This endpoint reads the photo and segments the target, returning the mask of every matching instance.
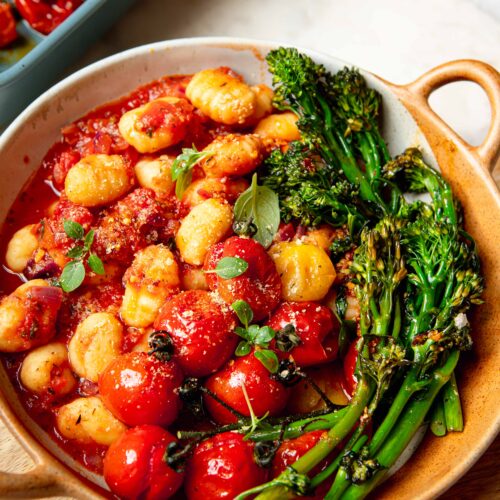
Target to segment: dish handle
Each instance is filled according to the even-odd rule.
[[[492,173],[500,157],[500,74],[495,68],[484,62],[473,60],[457,60],[442,64],[432,69],[408,85],[390,85],[402,100],[424,118],[431,119],[433,123],[441,129],[456,142],[460,144],[476,156],[483,169],[488,173]],[[487,94],[491,109],[491,123],[487,134],[483,142],[478,146],[472,146],[466,142],[441,119],[430,107],[428,99],[432,92],[445,85],[457,81],[469,81],[477,83]]]

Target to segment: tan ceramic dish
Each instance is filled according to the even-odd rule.
[[[464,60],[447,63],[433,69],[409,85],[397,86],[365,73],[370,83],[382,93],[384,98],[385,130],[393,155],[409,145],[420,145],[429,161],[438,163],[464,205],[467,229],[477,240],[486,277],[485,305],[477,310],[472,322],[475,345],[473,354],[462,361],[459,379],[466,423],[465,431],[439,439],[427,436],[410,462],[377,490],[376,498],[383,499],[414,500],[435,498],[446,490],[467,471],[491,443],[500,428],[500,411],[498,407],[500,352],[500,268],[498,250],[500,243],[500,196],[491,175],[500,154],[500,75],[492,67],[478,61]],[[251,81],[269,80],[262,57],[277,44],[250,40],[224,39],[190,39],[159,43],[118,54],[84,69],[57,85],[32,104],[9,128],[0,139],[0,162],[3,182],[0,191],[0,221],[4,220],[8,208],[49,147],[57,138],[60,128],[96,106],[129,92],[138,86],[166,74],[185,73],[219,65],[230,65]],[[80,499],[100,498],[107,495],[105,491],[74,471],[78,467],[55,447],[22,409],[2,367],[0,367],[0,415],[8,428],[36,463],[35,469],[23,474],[0,473],[0,498],[62,495]],[[492,110],[492,122],[487,137],[479,147],[471,147],[460,138],[429,108],[428,99],[431,92],[448,83],[459,80],[468,80],[478,83],[488,95]],[[332,71],[338,69],[346,63],[321,54],[310,54]],[[25,164],[22,159],[28,153],[31,163]]]

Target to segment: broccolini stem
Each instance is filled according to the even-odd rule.
[[[461,406],[460,397],[456,381],[455,373],[453,373],[448,383],[444,387],[440,395],[442,398],[447,431],[452,432],[462,432],[464,427],[462,410]]]
[[[370,455],[375,455],[379,450],[392,430],[402,412],[413,394],[422,389],[427,385],[428,381],[418,381],[418,377],[419,369],[415,365],[407,374],[387,414],[375,433],[369,445]]]
[[[314,488],[323,482],[337,470],[343,457],[345,453],[351,450],[356,452],[360,450],[364,445],[368,439],[368,436],[364,435],[358,438],[357,434],[356,436],[351,437],[346,445],[343,449],[341,453],[322,471],[315,476],[311,481],[311,487]]]
[[[357,384],[356,391],[350,403],[343,418],[335,425],[330,430],[326,438],[319,440],[317,444],[294,463],[292,468],[300,474],[306,474],[317,465],[332,452],[339,443],[349,434],[356,423],[362,415],[374,392],[374,384],[363,376]],[[283,486],[272,486],[256,497],[259,500],[286,500],[294,497],[294,493],[290,489]]]
[[[358,485],[351,485],[342,497],[343,500],[359,500],[365,498],[381,481],[386,475],[388,471],[400,456],[422,424],[434,400],[441,389],[449,380],[457,364],[459,357],[459,351],[453,350],[450,354],[443,366],[433,371],[430,375],[430,381],[424,396],[413,399],[408,406],[403,417],[399,420],[384,444],[375,457],[384,469],[376,473],[374,477],[365,483]]]
[[[346,470],[341,467],[338,471],[334,481],[328,493],[324,498],[324,500],[338,500],[351,483],[348,475]],[[362,447],[366,442],[368,438],[365,434],[358,439],[351,448],[348,444],[341,454],[337,457],[336,461],[337,463],[337,469],[343,456],[346,451],[352,451],[356,453],[360,451]]]
[[[446,435],[446,424],[444,412],[444,408],[442,398],[442,391],[436,398],[432,407],[430,411],[430,428],[433,434],[438,437],[442,437]]]

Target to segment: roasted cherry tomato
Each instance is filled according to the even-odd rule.
[[[272,466],[272,477],[276,477],[288,467],[294,463],[303,455],[312,448],[313,448],[325,431],[318,430],[316,431],[308,432],[294,439],[289,439],[284,441],[277,450]]]
[[[186,375],[198,377],[208,375],[216,371],[232,356],[239,338],[233,332],[236,325],[235,315],[228,306],[215,298],[214,294],[203,290],[189,290],[174,296],[162,307],[154,325],[156,330],[164,330],[168,332],[174,345],[175,358],[178,362]]]
[[[263,247],[253,239],[237,237],[231,237],[224,242],[223,246],[215,245],[209,252],[206,258],[204,269],[213,270],[220,258],[229,257],[238,257],[248,262],[248,269],[240,276],[230,279],[225,279],[216,275],[208,279],[208,285],[217,291],[224,301],[230,304],[239,299],[245,300],[250,306],[254,314],[254,320],[258,321],[263,319],[275,309],[279,303],[281,295],[281,281],[274,263]]]
[[[14,41],[17,37],[16,25],[11,6],[7,3],[0,3],[0,48],[5,47]]]
[[[283,329],[289,325],[293,325],[295,332],[300,339],[300,344],[288,352],[276,351],[282,358],[291,356],[298,366],[305,367],[334,360],[338,350],[338,323],[329,308],[314,302],[285,302],[275,312],[267,324],[277,331]],[[272,346],[275,347],[277,343],[273,342]]]
[[[355,389],[357,382],[357,378],[355,374],[358,352],[356,346],[357,342],[356,340],[351,343],[344,359],[344,370],[345,382],[346,386],[345,388],[348,394],[352,395]]]
[[[231,407],[244,415],[249,416],[250,414],[241,386],[244,385],[254,412],[258,416],[262,416],[267,412],[272,416],[278,415],[284,408],[287,402],[289,390],[280,383],[272,378],[271,374],[252,353],[246,356],[232,360],[221,370],[209,378],[206,382],[206,387]],[[229,423],[237,421],[237,417],[207,394],[205,398],[205,404],[214,420],[220,423]]]
[[[22,17],[36,30],[44,34],[49,34],[71,14],[77,8],[82,4],[83,0],[15,0],[16,6]]]
[[[154,424],[167,426],[175,420],[181,407],[181,400],[176,391],[183,381],[183,374],[176,361],[172,360],[163,362],[154,357],[143,352],[132,352],[118,357],[111,361],[99,378],[99,392],[105,404],[115,416],[128,425]]]
[[[183,481],[183,474],[175,471],[167,465],[163,458],[167,447],[170,443],[176,441],[172,435],[161,427],[152,425],[143,425],[129,429],[116,441],[109,448],[104,459],[104,479],[113,492],[122,498],[126,499],[161,500],[169,498],[179,489]]]
[[[267,469],[259,467],[255,462],[253,455],[254,444],[250,441],[245,441],[241,434],[233,432],[226,432],[204,441],[197,447],[186,468],[185,492],[189,500],[196,500],[200,499],[207,500],[232,499],[240,493],[266,481],[268,473]]]

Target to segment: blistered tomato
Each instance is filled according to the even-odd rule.
[[[259,321],[269,316],[279,303],[281,296],[281,281],[273,261],[267,253],[263,246],[253,239],[237,237],[230,237],[222,244],[214,245],[207,255],[205,262],[204,269],[213,270],[221,258],[228,257],[237,257],[244,260],[248,263],[248,268],[242,275],[228,280],[216,275],[208,278],[208,285],[219,294],[226,303],[231,304],[237,300],[245,300],[250,306],[254,315],[254,320]]]
[[[267,480],[268,470],[260,467],[256,464],[253,455],[254,444],[250,441],[245,441],[241,434],[233,432],[226,432],[204,441],[197,447],[192,457],[188,462],[186,471],[185,492],[189,500],[207,500],[232,499],[240,493],[262,483]]]
[[[17,38],[17,34],[15,20],[13,15],[11,6],[6,3],[0,3],[0,48],[5,47],[11,43]]]
[[[160,500],[169,498],[181,487],[183,480],[183,474],[175,471],[167,465],[163,458],[168,445],[176,440],[172,435],[161,427],[150,425],[143,425],[129,429],[116,441],[109,448],[104,459],[104,468],[103,472],[105,480],[111,490],[121,498],[127,499]]]
[[[282,352],[277,349],[277,353],[281,357],[291,356],[298,366],[305,367],[334,360],[338,350],[338,337],[339,325],[330,309],[320,304],[313,302],[285,302],[276,310],[268,323],[274,330],[279,331],[291,325],[300,340],[300,344],[287,352]],[[276,348],[276,342],[271,345]]]
[[[244,415],[249,416],[250,412],[241,386],[244,385],[251,405],[257,416],[262,416],[268,412],[270,416],[278,415],[284,408],[287,402],[289,390],[280,383],[272,378],[271,374],[251,352],[247,356],[229,361],[224,368],[210,377],[206,382],[206,387],[232,408]],[[219,423],[229,423],[237,421],[237,417],[211,397],[206,395],[205,401],[206,406],[212,417]]]
[[[118,357],[111,361],[99,378],[99,392],[105,404],[114,415],[128,425],[154,424],[159,425],[169,425],[176,419],[181,406],[181,401],[177,391],[183,380],[183,374],[177,363],[173,360],[164,362],[151,355],[141,352],[132,352]]]
[[[230,358],[234,351],[238,340],[237,335],[233,333],[236,323],[235,316],[231,309],[213,294],[203,290],[189,290],[174,296],[167,301],[160,311],[154,325],[156,330],[164,330],[168,332],[174,345],[174,355],[186,375],[198,377],[208,375],[216,371]]]
[[[77,8],[82,4],[83,0],[15,0],[16,7],[23,18],[36,30],[44,34],[49,34],[71,14]]]

